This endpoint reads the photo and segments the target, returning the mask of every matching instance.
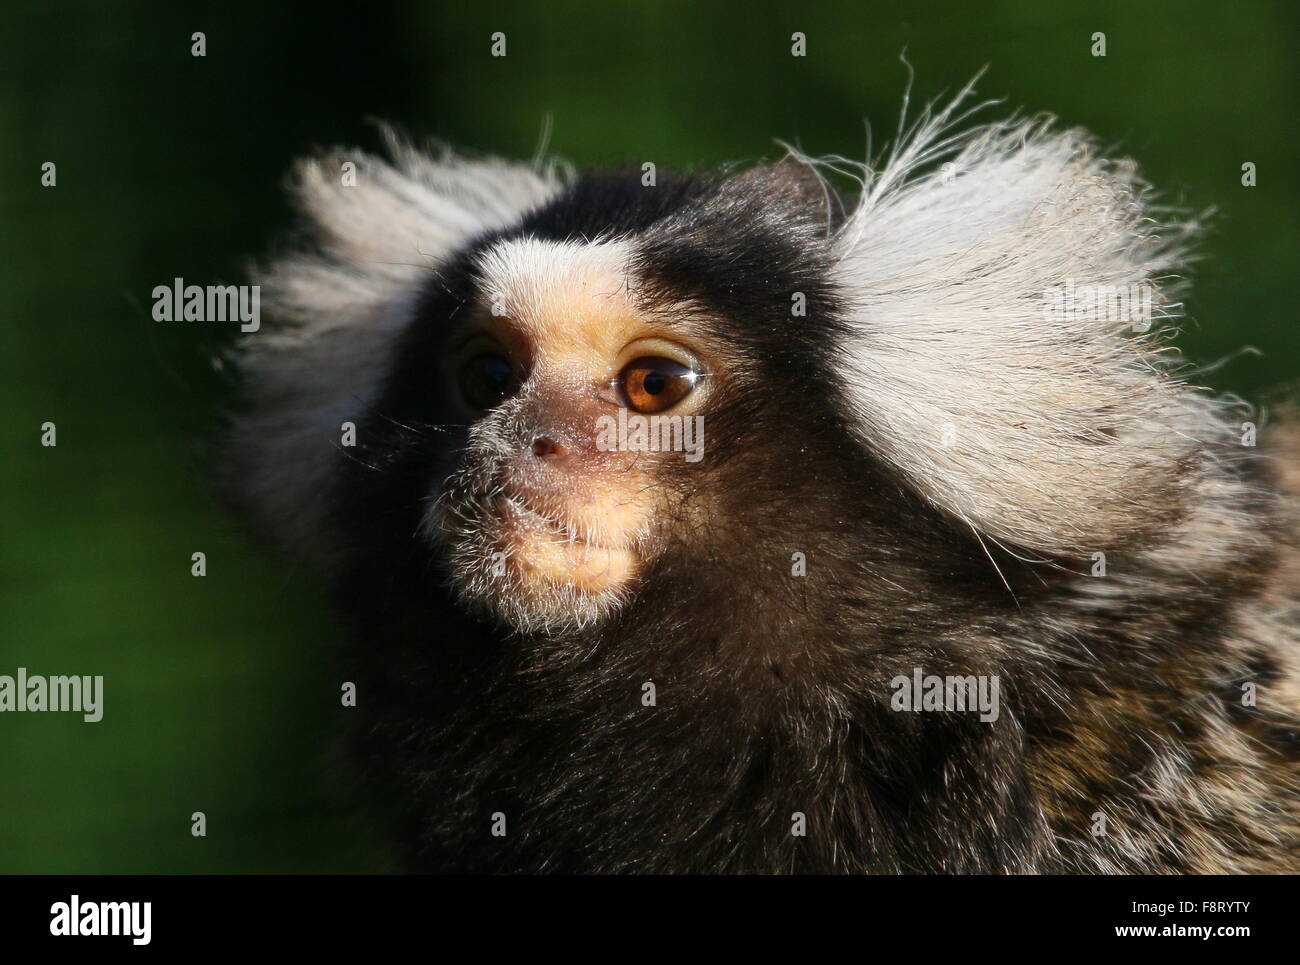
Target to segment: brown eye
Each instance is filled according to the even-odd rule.
[[[517,388],[512,367],[507,359],[499,355],[483,354],[470,359],[460,367],[458,378],[461,392],[465,400],[476,409],[486,410],[494,407],[514,392]]]
[[[628,408],[640,413],[656,413],[670,408],[685,398],[695,387],[699,374],[691,369],[667,358],[647,356],[635,359],[622,369],[618,379],[619,388]]]

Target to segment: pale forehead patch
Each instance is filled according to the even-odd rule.
[[[588,354],[605,352],[639,321],[633,300],[634,279],[629,269],[633,248],[628,241],[579,242],[513,238],[499,243],[483,253],[479,261],[483,307],[495,318],[502,319],[531,340],[545,354]]]

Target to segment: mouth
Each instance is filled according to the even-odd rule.
[[[492,497],[486,508],[494,522],[496,550],[504,554],[506,564],[525,585],[536,581],[570,586],[592,592],[606,592],[627,583],[635,573],[636,554],[630,547],[597,543],[572,522],[539,512],[514,493],[504,492]]]

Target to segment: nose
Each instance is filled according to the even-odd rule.
[[[566,447],[549,436],[538,436],[533,441],[531,447],[534,456],[546,462],[557,462],[567,456],[568,452]]]

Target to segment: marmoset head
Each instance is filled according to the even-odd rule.
[[[813,553],[843,578],[873,584],[871,605],[911,607],[908,575],[947,595],[968,560],[1007,585],[999,559],[1078,561],[1152,533],[1180,518],[1206,442],[1224,434],[1207,401],[1177,383],[1158,323],[1176,307],[1157,282],[1177,261],[1182,225],[1157,231],[1132,167],[1095,158],[1086,137],[1034,119],[947,135],[952,109],[920,119],[881,169],[820,164],[799,156],[742,170],[646,176],[644,169],[562,178],[545,168],[427,155],[394,140],[391,163],[359,154],[358,184],[337,183],[342,153],[303,163],[295,185],[317,241],[313,250],[272,263],[260,279],[278,328],[250,338],[241,362],[254,406],[236,425],[227,476],[285,541],[330,565],[368,572],[417,566],[419,580],[451,588],[460,603],[517,631],[550,633],[594,627],[669,574],[688,594],[705,585],[723,597],[728,566],[737,590]],[[1142,290],[1143,320],[1063,308],[1076,288]],[[845,200],[832,184],[837,173],[858,178],[858,197]],[[354,442],[339,444],[343,425],[356,427]]]

